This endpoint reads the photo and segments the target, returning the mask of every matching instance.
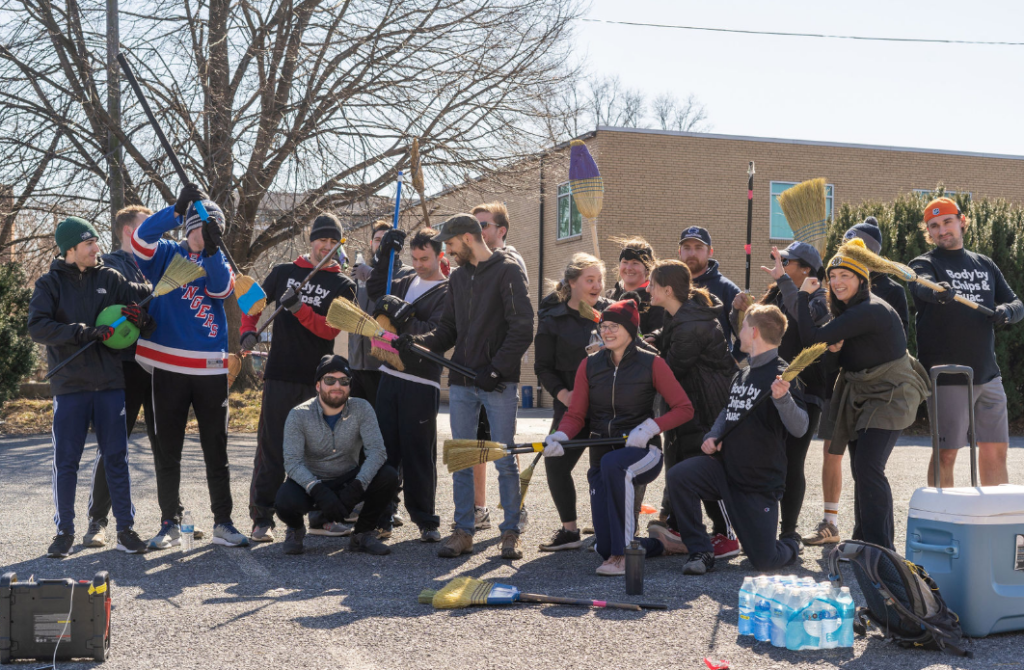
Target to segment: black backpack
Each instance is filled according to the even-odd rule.
[[[843,581],[839,563],[848,563],[854,566],[853,571],[868,606],[857,608],[854,630],[861,635],[866,635],[867,629],[873,624],[902,647],[941,650],[953,655],[972,658],[974,653],[966,649],[958,616],[948,608],[940,593],[937,585],[922,567],[905,559],[893,551],[874,544],[853,540],[847,540],[837,545],[828,556],[829,578],[838,588]]]

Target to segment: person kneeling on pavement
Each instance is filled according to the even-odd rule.
[[[702,521],[702,500],[722,500],[739,539],[754,568],[761,571],[778,569],[795,562],[799,553],[798,540],[788,536],[777,540],[779,505],[786,479],[786,441],[788,435],[801,436],[807,431],[808,415],[799,392],[780,376],[788,364],[777,354],[787,326],[787,318],[776,305],[757,304],[748,309],[740,333],[741,350],[749,355],[749,365],[734,375],[727,406],[722,410],[701,447],[705,455],[679,462],[667,474],[666,485],[679,531],[678,537],[666,528],[651,526],[652,537],[644,543],[650,553],[649,543],[660,544],[666,554],[690,552],[683,574],[704,574],[714,567],[715,559],[712,545]],[[771,393],[772,401],[753,406],[764,393]]]
[[[352,372],[345,357],[325,354],[318,365],[314,380],[317,396],[293,408],[285,422],[283,455],[287,478],[277,492],[275,507],[279,517],[287,526],[284,550],[285,554],[302,554],[305,533],[304,515],[313,510],[319,510],[329,522],[342,522],[361,501],[364,505],[350,539],[350,549],[377,555],[387,555],[391,551],[375,534],[375,524],[396,493],[398,476],[395,470],[386,464],[386,452],[373,408],[366,400],[349,397]]]

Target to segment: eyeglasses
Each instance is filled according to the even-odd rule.
[[[331,387],[338,383],[341,387],[346,387],[350,386],[351,380],[347,377],[340,377],[342,378],[335,377],[325,376],[320,379],[327,387]]]
[[[781,264],[783,267],[787,267],[790,263],[791,259],[786,258],[782,258],[781,260]]]
[[[620,324],[613,322],[603,322],[598,325],[598,330],[601,332],[607,332],[612,333],[618,331],[620,327]]]

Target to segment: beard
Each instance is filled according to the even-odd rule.
[[[349,391],[343,387],[341,394],[332,394],[330,387],[323,387],[319,394],[319,397],[322,403],[326,406],[335,409],[343,407],[349,398]]]
[[[451,252],[457,263],[460,267],[471,264],[472,258],[472,251],[468,246],[463,246],[457,251],[453,251]]]
[[[699,274],[706,270],[709,264],[708,260],[702,263],[698,258],[689,258],[684,261],[690,270],[692,275]]]

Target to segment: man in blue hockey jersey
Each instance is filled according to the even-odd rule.
[[[149,543],[150,549],[164,549],[181,543],[179,524],[183,510],[179,494],[182,449],[190,405],[197,418],[214,523],[213,543],[228,546],[246,546],[249,540],[233,526],[227,447],[228,391],[228,351],[227,320],[223,302],[234,289],[234,277],[219,244],[225,218],[222,210],[195,185],[184,186],[176,203],[147,218],[132,235],[132,248],[142,273],[155,284],[176,254],[204,267],[205,276],[152,301],[148,310],[162,326],[151,337],[138,340],[136,356],[141,365],[152,370],[158,454],[156,461],[157,492],[162,521],[160,531]],[[164,233],[185,223],[185,240],[179,243],[162,237]],[[205,224],[193,204],[201,200],[210,217]]]

